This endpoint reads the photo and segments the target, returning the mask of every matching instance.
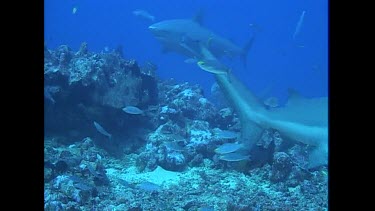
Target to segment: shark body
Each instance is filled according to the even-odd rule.
[[[198,60],[198,66],[204,70],[213,73],[217,82],[221,88],[225,96],[232,105],[238,114],[240,118],[242,129],[241,129],[244,148],[250,150],[253,146],[260,138],[264,129],[272,128],[277,130],[284,136],[289,138],[315,147],[314,151],[310,152],[309,167],[313,167],[328,163],[328,97],[307,99],[295,94],[290,96],[288,103],[282,107],[267,109],[261,101],[243,84],[229,71],[223,71],[224,69],[229,70],[218,59],[227,53],[242,55],[246,55],[246,51],[237,47],[223,38],[219,37],[191,20],[178,19],[159,22],[149,27],[155,36],[167,49],[186,56]],[[246,48],[251,46],[252,38]]]
[[[272,128],[278,130],[282,136],[287,137],[293,140],[301,142],[308,145],[314,146],[314,150],[310,153],[309,164],[310,168],[328,163],[328,98],[326,97],[309,99],[295,96],[290,96],[288,103],[283,107],[272,109],[266,109],[258,98],[249,90],[234,76],[230,74],[230,78],[224,75],[215,74],[215,78],[221,89],[240,117],[242,128],[242,134],[245,146],[249,149],[256,143],[261,136],[264,129]]]
[[[220,58],[224,56],[227,56],[231,58],[236,56],[240,56],[244,64],[246,64],[246,59],[247,53],[252,43],[252,39],[246,44],[244,48],[239,47],[230,41],[216,34],[202,26],[201,24],[196,21],[189,19],[173,19],[159,22],[149,26],[149,30],[152,32],[156,39],[160,41],[164,48],[163,51],[167,52],[172,51],[191,58],[201,58],[202,54],[200,52],[202,45],[210,51],[215,57]]]

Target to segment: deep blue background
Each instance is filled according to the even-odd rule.
[[[151,61],[159,66],[157,73],[161,79],[174,78],[178,81],[187,81],[200,84],[208,95],[214,79],[212,75],[199,69],[196,65],[184,63],[185,58],[176,54],[161,54],[161,46],[147,29],[151,22],[135,16],[131,13],[137,9],[145,10],[156,17],[156,21],[180,18],[190,18],[201,8],[204,12],[204,25],[217,34],[231,40],[239,46],[243,47],[253,32],[249,25],[254,23],[259,29],[254,44],[247,57],[248,64],[246,69],[241,65],[238,58],[229,62],[233,69],[233,73],[243,81],[250,89],[259,94],[266,90],[271,90],[266,96],[275,96],[285,101],[288,88],[294,88],[307,97],[328,96],[328,4],[326,0],[291,0],[283,1],[275,0],[249,1],[235,0],[144,0],[45,0],[45,41],[48,48],[53,49],[63,44],[67,44],[74,50],[78,50],[81,42],[87,42],[90,51],[101,52],[106,46],[112,49],[122,44],[125,58],[134,58],[141,64],[146,61]],[[292,37],[301,14],[305,9],[306,13],[300,32],[294,41]],[[73,7],[77,7],[77,13],[72,13]]]

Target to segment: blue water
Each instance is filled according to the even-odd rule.
[[[88,42],[89,51],[98,52],[103,51],[106,46],[111,50],[119,45],[123,45],[124,57],[128,59],[136,59],[140,64],[150,60],[158,66],[157,74],[160,79],[174,78],[180,82],[186,81],[201,85],[208,96],[211,86],[214,82],[213,76],[209,73],[203,71],[193,64],[184,63],[185,57],[172,53],[165,54],[161,53],[161,46],[147,29],[151,22],[135,16],[132,12],[137,9],[145,10],[156,17],[156,21],[180,18],[192,18],[200,8],[204,11],[204,26],[216,33],[234,42],[239,46],[244,46],[253,34],[250,24],[256,25],[259,30],[256,36],[254,44],[247,57],[247,68],[243,67],[238,58],[229,61],[235,75],[241,79],[251,90],[258,94],[266,93],[266,96],[274,96],[279,98],[281,102],[285,102],[288,88],[292,88],[299,91],[303,95],[309,97],[328,96],[328,3],[324,0],[308,0],[304,1],[296,0],[282,1],[270,0],[256,1],[252,0],[246,1],[235,0],[231,1],[223,0],[173,0],[139,0],[135,1],[125,0],[112,0],[108,1],[94,0],[45,0],[45,41],[48,48],[54,49],[60,45],[65,44],[77,51],[82,42]],[[299,33],[293,41],[293,35],[303,10],[306,11]],[[73,15],[73,7],[77,9]]]

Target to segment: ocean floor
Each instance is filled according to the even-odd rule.
[[[271,172],[271,166],[267,164],[260,168],[256,168],[245,173],[229,168],[224,169],[216,168],[213,162],[208,159],[204,159],[202,165],[195,167],[188,167],[183,171],[178,172],[166,170],[159,166],[152,171],[146,171],[140,172],[137,166],[137,154],[129,154],[119,158],[114,158],[108,155],[104,150],[96,148],[87,137],[84,141],[68,146],[56,146],[51,140],[46,142],[47,154],[54,152],[58,158],[62,154],[70,154],[70,158],[66,157],[67,163],[73,163],[76,155],[81,155],[81,162],[76,164],[76,168],[68,167],[60,171],[59,175],[48,181],[48,173],[45,177],[45,210],[108,210],[251,210],[327,210],[327,174],[325,169],[311,173],[310,179],[299,182],[295,185],[284,182],[272,183],[269,178],[269,172]],[[87,145],[91,146],[83,155],[79,149]]]

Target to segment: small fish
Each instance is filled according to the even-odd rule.
[[[219,130],[215,130],[214,133],[217,138],[228,139],[234,139],[238,137],[238,134],[236,132],[225,130],[217,129]]]
[[[304,19],[305,11],[303,11],[300,17],[296,27],[295,31],[293,35],[293,39],[294,41],[296,37],[299,33],[303,23]]]
[[[235,153],[230,153],[222,155],[219,156],[219,159],[222,160],[230,162],[240,161],[245,160],[249,160],[250,158],[250,156],[249,155],[245,155],[234,152]]]
[[[55,103],[55,101],[53,97],[52,98],[52,94],[54,94],[60,91],[60,87],[58,86],[48,86],[44,87],[44,97],[51,101],[54,105]]]
[[[109,137],[107,138],[111,139],[112,135],[105,130],[100,124],[95,121],[94,120],[94,125],[97,131],[103,135]]]
[[[147,182],[143,182],[137,185],[136,187],[139,189],[144,190],[150,192],[157,192],[161,190],[161,187],[159,185],[149,182],[145,181]]]
[[[135,16],[143,18],[152,22],[155,22],[155,17],[146,11],[145,10],[141,10],[137,9],[138,10],[134,10],[133,13]]]
[[[138,114],[143,114],[144,112],[140,109],[134,106],[127,106],[122,109],[124,112],[125,112],[129,114],[140,115]]]
[[[230,70],[229,68],[224,65],[220,63],[216,60],[205,60],[203,61],[198,61],[197,64],[200,68],[208,72],[216,74],[222,74],[227,75]]]
[[[264,102],[265,105],[270,108],[274,108],[279,106],[278,102],[278,98],[274,97],[271,97],[267,98]]]
[[[52,104],[55,104],[55,101],[50,92],[48,92],[48,89],[47,91],[45,87],[44,90],[44,97],[52,102]]]
[[[214,153],[221,154],[225,154],[234,152],[242,148],[243,148],[243,144],[233,143],[226,143],[222,145],[214,150],[216,152]]]
[[[78,9],[77,7],[73,7],[72,12],[72,14],[76,14],[76,13]]]

